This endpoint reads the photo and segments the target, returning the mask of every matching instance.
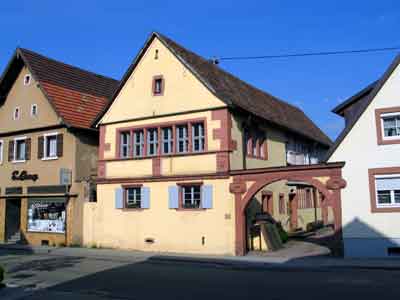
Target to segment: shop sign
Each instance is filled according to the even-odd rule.
[[[20,172],[18,171],[13,171],[12,174],[11,179],[14,181],[21,181],[30,180],[34,181],[34,182],[38,180],[39,178],[38,174],[30,174],[25,170],[24,170]]]

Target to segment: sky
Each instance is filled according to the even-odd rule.
[[[16,47],[24,47],[61,61],[104,75],[120,79],[152,31],[158,31],[204,57],[253,56],[291,53],[390,47],[400,47],[400,1],[383,0],[293,1],[282,0],[246,1],[210,0],[194,1],[139,1],[118,1],[87,0],[51,1],[1,0],[0,7],[1,42],[0,47],[0,71],[4,70]],[[220,66],[233,74],[281,99],[300,107],[330,138],[335,139],[344,126],[343,120],[331,112],[334,107],[380,77],[398,52],[388,52],[333,56],[286,58],[270,60],[222,61]]]

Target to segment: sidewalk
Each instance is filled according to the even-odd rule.
[[[400,258],[342,258],[327,256],[312,256],[299,258],[291,258],[275,256],[250,254],[243,256],[234,256],[204,255],[173,253],[146,252],[130,250],[108,249],[74,248],[65,247],[61,248],[49,247],[36,247],[17,245],[0,245],[0,251],[15,252],[24,252],[28,254],[33,254],[55,256],[84,257],[91,259],[111,260],[127,262],[147,261],[151,263],[186,263],[238,269],[267,269],[271,268],[294,269],[319,269],[323,268],[340,269],[368,269],[391,270],[400,270]]]

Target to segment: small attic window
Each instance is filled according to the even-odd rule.
[[[153,95],[156,96],[163,95],[164,91],[164,87],[165,83],[163,77],[161,76],[157,76],[153,77],[153,82],[152,87]]]
[[[159,56],[159,50],[157,49],[156,48],[155,53],[154,59],[157,60]]]
[[[15,107],[14,109],[13,116],[13,120],[18,120],[20,117],[20,109],[19,107]]]
[[[31,74],[26,74],[24,77],[24,85],[26,86],[30,85],[31,81]]]
[[[31,107],[31,116],[33,117],[37,117],[38,113],[38,109],[37,104],[32,104]]]

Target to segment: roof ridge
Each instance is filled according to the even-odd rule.
[[[230,76],[243,83],[249,87],[251,88],[259,91],[274,99],[274,100],[290,106],[300,111],[302,111],[300,108],[279,98],[252,84],[247,82],[230,72],[222,68],[218,65],[214,64],[202,56],[190,50],[178,43],[162,34],[158,32],[154,32],[154,34],[162,38],[170,41],[174,43],[186,51],[196,56],[213,68],[215,68],[229,76]]]
[[[32,50],[26,48],[18,47],[17,49],[23,53],[23,52],[27,52],[31,54],[39,56],[45,59],[71,68],[85,73],[93,75],[97,77],[103,78],[107,80],[112,80],[117,82],[120,81],[114,78],[97,73],[96,73],[93,71],[88,70],[81,67],[78,67],[53,58],[47,56]]]

